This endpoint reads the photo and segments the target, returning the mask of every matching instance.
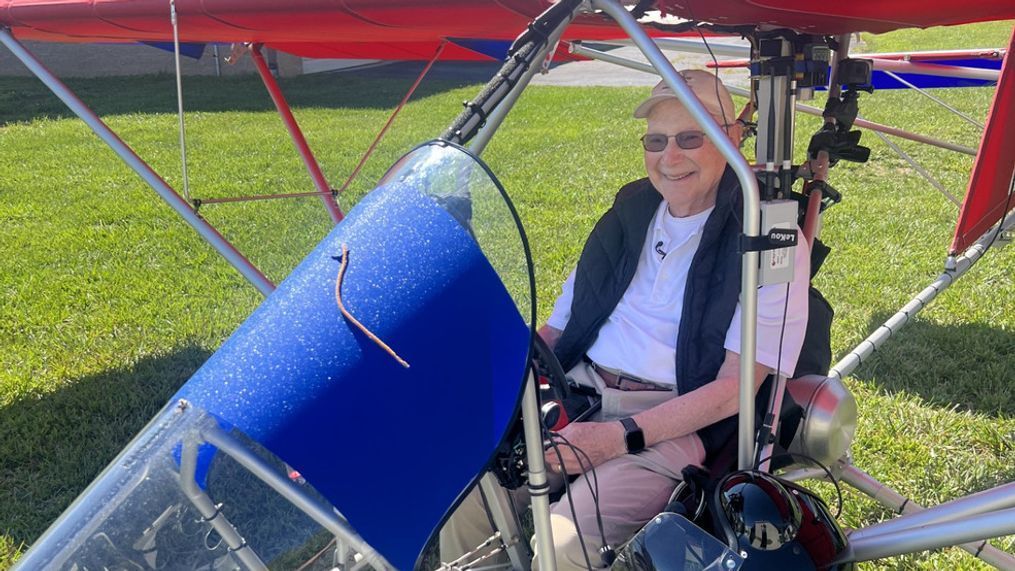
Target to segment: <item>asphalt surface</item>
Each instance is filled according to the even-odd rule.
[[[659,81],[658,76],[599,61],[590,60],[557,64],[553,65],[548,73],[534,76],[531,85],[580,86],[640,86],[651,87]],[[436,62],[426,79],[457,82],[463,84],[484,83],[494,76],[501,66],[501,62]],[[416,77],[425,66],[425,62],[392,62],[333,72],[371,78],[404,78],[410,80]],[[665,52],[677,69],[694,68],[702,69],[713,60],[706,54]],[[748,75],[745,69],[721,69],[719,74],[728,85],[747,87]],[[627,46],[614,49],[609,53],[644,63],[645,59],[636,47]],[[735,43],[724,38],[723,43]]]

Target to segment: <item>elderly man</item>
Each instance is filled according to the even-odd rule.
[[[595,469],[599,491],[596,503],[583,476],[570,485],[570,496],[553,505],[551,517],[558,568],[582,569],[604,565],[599,555],[604,542],[617,547],[664,508],[685,466],[699,464],[735,435],[739,377],[741,189],[732,169],[667,85],[660,82],[633,115],[648,121],[642,141],[647,178],[626,184],[590,234],[574,272],[567,279],[548,322],[540,331],[574,381],[599,389],[604,407],[595,421],[569,424],[560,434],[589,457],[583,461],[565,445],[545,453],[550,470],[574,476]],[[794,282],[759,288],[756,388],[777,368],[787,377],[793,373],[806,330],[809,254],[804,244],[796,247]],[[491,535],[478,493],[472,493],[442,532],[442,558],[446,561]],[[742,136],[729,93],[716,77],[701,70],[682,71],[683,79],[736,145]]]

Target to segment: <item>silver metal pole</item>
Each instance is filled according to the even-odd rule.
[[[974,541],[1015,534],[1015,508],[967,517],[959,521],[946,521],[912,529],[906,529],[873,537],[867,537],[849,541],[850,561],[865,561],[957,545]]]
[[[506,552],[511,563],[511,568],[517,570],[529,570],[533,558],[528,543],[521,537],[521,531],[512,515],[511,498],[492,473],[487,472],[480,481],[480,488],[488,506],[490,515],[503,543]]]
[[[523,393],[522,406],[522,417],[528,467],[528,482],[535,530],[536,548],[539,559],[539,567],[541,571],[556,571],[556,561],[550,522],[549,499],[549,487],[545,462],[541,421],[536,386],[537,381],[531,371]]]
[[[485,126],[477,133],[468,147],[477,157],[481,154],[499,127],[535,74],[540,71],[544,61],[557,47],[559,39],[570,22],[569,18],[561,24],[550,36],[545,47],[541,49],[530,67],[522,76],[517,83],[487,118]]]
[[[982,80],[996,82],[1000,80],[1000,70],[916,62],[901,60],[880,59],[875,57],[873,61],[873,70],[886,71],[915,74]]]
[[[709,42],[707,45],[699,40],[695,40],[672,38],[653,38],[656,45],[663,50],[686,53],[709,54],[709,48],[714,55],[735,58],[750,58],[750,46]],[[595,43],[600,43],[616,45],[632,45],[633,41],[622,39],[617,40],[609,40]]]
[[[952,521],[971,516],[1015,507],[1015,482],[1013,482],[963,497],[901,517],[876,524],[853,532],[850,536],[851,540],[875,536],[907,529],[911,529],[945,521]]]
[[[901,129],[858,118],[854,123],[855,126],[885,133],[901,138],[973,156],[977,153],[976,149],[909,132]],[[645,63],[590,48],[576,42],[571,44],[571,52],[583,56],[651,74],[658,75],[657,71],[652,66]],[[814,116],[822,117],[824,110],[798,102],[794,105],[796,110]],[[728,91],[734,95],[749,98],[749,92],[745,89],[727,85]]]
[[[602,10],[614,18],[635,43],[725,158],[738,177],[744,197],[743,232],[749,238],[760,234],[760,200],[757,180],[750,166],[716,121],[701,104],[679,74],[629,12],[615,0],[592,0],[593,6]],[[738,466],[743,470],[752,466],[754,447],[754,375],[756,355],[757,288],[759,252],[748,252],[743,255],[743,263],[741,290],[742,330],[740,361],[738,452]]]
[[[924,508],[916,502],[905,497],[858,468],[845,462],[835,465],[840,469],[841,481],[850,485],[885,506],[900,514],[916,514],[921,512]],[[982,541],[962,544],[957,546],[978,558],[1000,569],[1015,569],[1015,556],[1000,550],[984,540]]]
[[[219,48],[218,44],[213,44],[212,49],[213,58],[214,62],[215,76],[217,77],[221,77],[221,64],[220,57]]]
[[[201,515],[219,534],[239,560],[249,569],[253,571],[267,571],[268,568],[228,520],[221,510],[197,484],[195,478],[198,449],[198,442],[189,437],[183,444],[179,474],[181,486],[185,494]]]
[[[875,131],[875,135],[886,145],[894,151],[902,158],[927,181],[951,202],[961,208],[961,201],[951,193],[910,155],[899,146],[882,133]]]
[[[175,0],[170,0],[170,16],[174,42],[174,57],[178,106],[178,124],[183,184],[183,196],[188,203],[191,201],[187,160],[182,83],[182,76],[180,58],[180,48],[178,26],[178,17]]]
[[[810,479],[827,479],[828,476],[824,470],[820,468],[802,468],[779,474],[779,477],[790,482],[798,482]]]
[[[80,118],[182,218],[206,241],[264,295],[270,294],[275,288],[274,284],[266,277],[213,227],[197,215],[188,203],[181,197],[148,165],[141,159],[90,109],[57,78],[5,28],[0,28],[0,41]]]
[[[828,376],[840,379],[847,376],[867,358],[883,345],[888,338],[904,326],[939,294],[965,273],[986,251],[997,231],[996,225],[955,260],[955,268],[947,270],[863,341],[831,368]],[[1015,225],[1015,216],[1007,216],[1000,231],[1004,232]]]
[[[966,121],[981,131],[984,129],[984,125],[980,123],[968,115],[960,111],[929,92],[915,85],[893,72],[888,71],[883,72],[897,81],[923,95]]]
[[[368,544],[341,518],[333,511],[326,508],[311,498],[276,471],[262,459],[220,429],[202,429],[200,436],[232,458],[262,481],[319,524],[361,554],[367,562],[376,569],[394,569],[379,553]]]

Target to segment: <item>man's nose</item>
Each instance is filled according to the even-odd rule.
[[[685,151],[681,149],[674,138],[670,138],[667,142],[667,146],[663,149],[663,160],[667,162],[674,162],[683,158]]]

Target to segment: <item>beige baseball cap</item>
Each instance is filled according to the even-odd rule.
[[[731,123],[735,121],[736,114],[731,95],[721,81],[712,73],[702,70],[683,70],[679,72],[687,84],[708,112],[716,118],[719,123]],[[652,90],[651,95],[634,110],[634,118],[646,118],[654,106],[660,102],[671,99],[679,101],[673,90],[661,80]]]

